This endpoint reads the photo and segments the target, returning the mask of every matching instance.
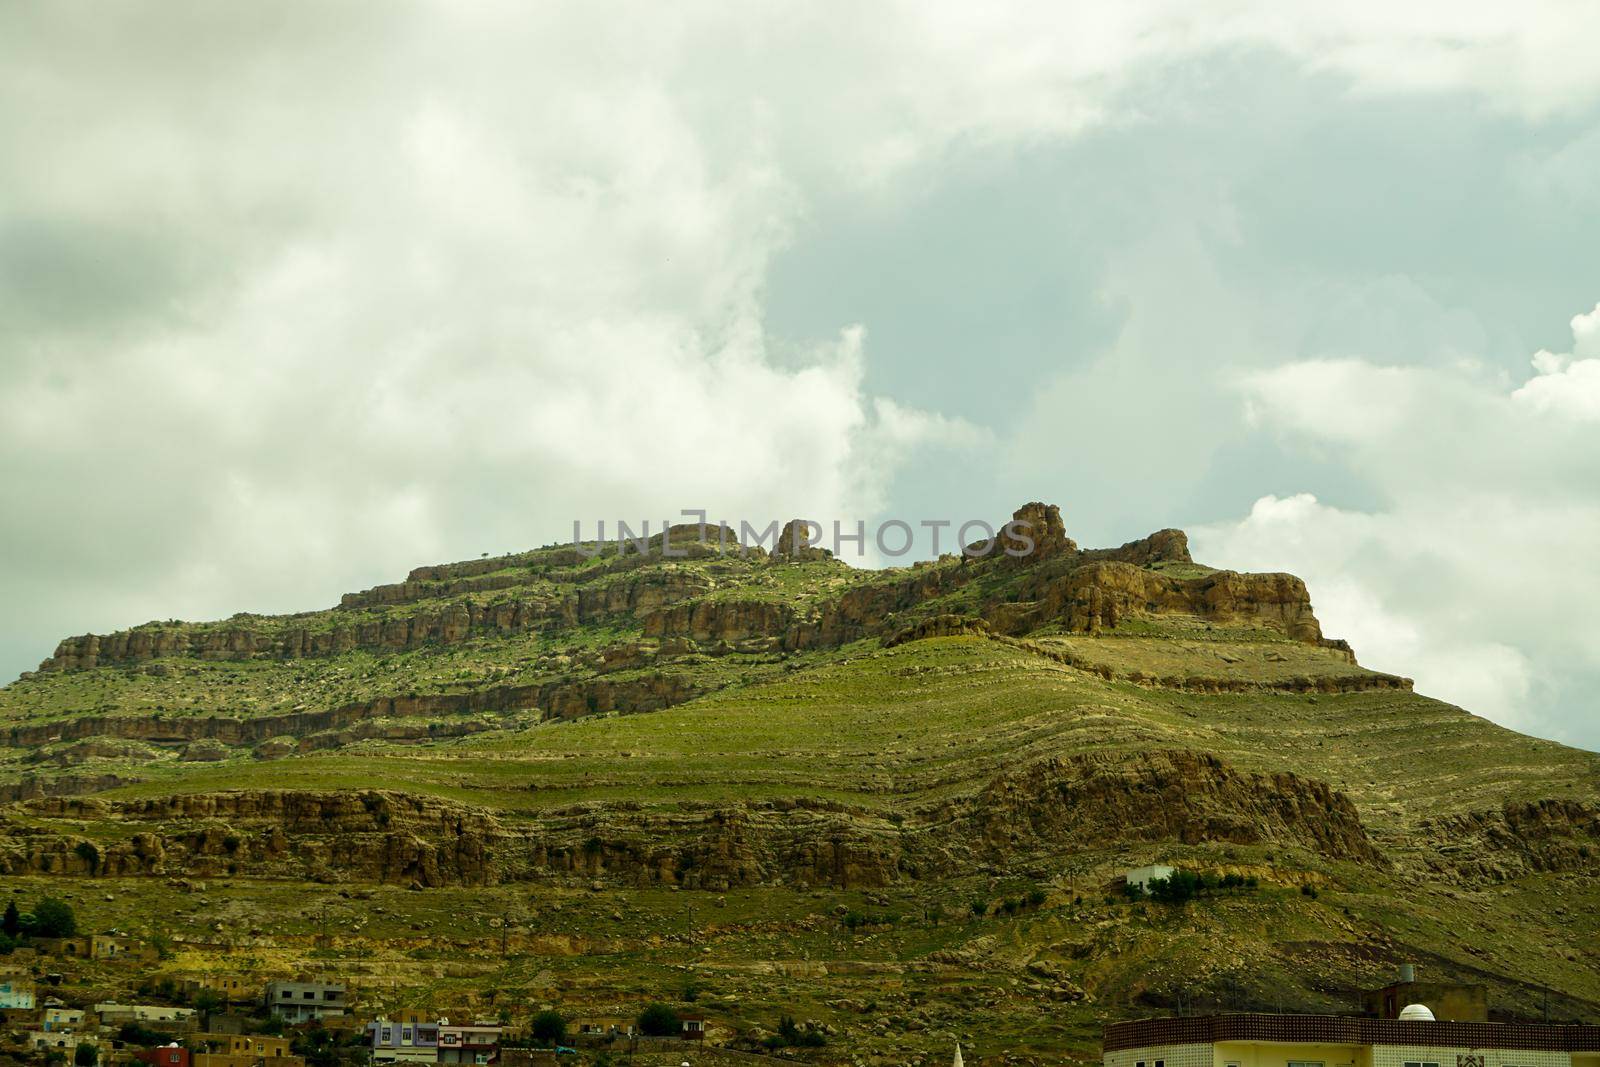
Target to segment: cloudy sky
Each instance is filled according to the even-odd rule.
[[[32,668],[62,636],[164,618],[312,608],[427,563],[569,539],[573,519],[659,516],[698,506],[727,518],[1001,517],[1029,498],[1058,502],[1080,543],[1114,543],[1180,525],[1208,563],[1304,575],[1328,633],[1349,638],[1364,661],[1506,725],[1600,749],[1600,13],[1590,1],[1505,4],[1380,0],[1043,5],[996,15],[989,4],[245,4],[60,2],[0,6],[0,674]]]

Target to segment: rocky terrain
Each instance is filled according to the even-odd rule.
[[[208,623],[160,622],[63,640],[39,668],[0,690],[0,874],[74,895],[105,923],[177,944],[174,960],[285,973],[339,965],[376,1005],[447,996],[480,1007],[486,978],[572,1012],[610,1010],[628,983],[699,988],[728,1039],[804,1010],[843,1039],[811,1055],[907,1062],[967,1032],[1004,1047],[1090,1050],[1099,1019],[1205,997],[1243,1007],[1279,1001],[1330,1009],[1403,957],[1490,985],[1510,1013],[1553,991],[1567,1018],[1599,1015],[1600,756],[1515,734],[1414,692],[1408,679],[1363,669],[1348,644],[1325,637],[1299,578],[1213,569],[1193,561],[1183,532],[1169,529],[1112,549],[1080,549],[1054,506],[1031,503],[1012,516],[1031,524],[1032,552],[1010,556],[1015,538],[887,572],[855,570],[786,533],[775,549],[740,545],[729,530],[674,527],[662,541],[589,555],[570,545],[414,570],[405,581],[346,595],[330,610]],[[1233,889],[1177,906],[1127,900],[1120,873],[1150,861],[1235,877]],[[457,944],[470,966],[425,967],[422,943]],[[340,913],[340,934],[306,928],[311,900]],[[168,902],[206,882],[206,909]],[[1015,1024],[980,1027],[998,1010]]]

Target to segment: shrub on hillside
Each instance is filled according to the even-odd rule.
[[[567,1031],[566,1020],[555,1010],[544,1010],[536,1014],[532,1021],[532,1036],[541,1045],[558,1045],[565,1039]]]
[[[766,1039],[765,1044],[772,1049],[791,1047],[813,1048],[825,1046],[827,1038],[818,1030],[810,1026],[803,1028],[799,1027],[793,1017],[786,1014],[780,1017],[778,1031]]]
[[[654,1003],[645,1008],[637,1020],[640,1031],[647,1036],[671,1036],[681,1034],[682,1025],[680,1017],[676,1011],[666,1004]]]

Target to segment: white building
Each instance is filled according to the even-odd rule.
[[[1175,868],[1167,865],[1153,864],[1129,870],[1124,876],[1127,885],[1131,887],[1135,886],[1148,892],[1149,882],[1169,879],[1175,872]]]
[[[1108,1025],[1104,1034],[1103,1067],[1600,1067],[1600,1026],[1439,1021],[1417,1017],[1397,1019],[1308,1015],[1241,1014],[1142,1020]],[[1412,1016],[1429,1014],[1418,1005]]]
[[[16,975],[0,975],[0,1010],[32,1010],[35,1006],[35,985],[32,979]]]
[[[103,1002],[94,1004],[94,1010],[103,1024],[118,1024],[130,1022],[145,1023],[149,1022],[182,1023],[192,1022],[196,1014],[195,1009],[158,1005],[133,1005],[110,1002]]]

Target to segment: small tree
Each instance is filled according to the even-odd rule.
[[[13,939],[19,936],[21,929],[20,916],[15,901],[8,901],[5,909],[3,919],[0,919],[0,932]]]
[[[654,1003],[642,1011],[637,1021],[640,1031],[647,1036],[671,1036],[681,1034],[682,1030],[681,1018],[676,1011],[666,1004]]]
[[[75,1067],[96,1067],[98,1060],[98,1051],[96,1045],[89,1043],[79,1043],[75,1049],[73,1059]]]
[[[1166,879],[1152,880],[1150,884],[1150,892],[1157,900],[1171,904],[1180,904],[1188,901],[1197,895],[1202,888],[1202,881],[1196,873],[1188,870],[1178,870]]]
[[[35,934],[42,937],[72,937],[77,931],[75,914],[70,906],[57,898],[45,897],[36,904],[33,913],[33,929]]]
[[[536,1014],[532,1021],[532,1035],[536,1041],[542,1045],[558,1045],[566,1038],[567,1026],[566,1021],[561,1014],[553,1010],[544,1010]]]

